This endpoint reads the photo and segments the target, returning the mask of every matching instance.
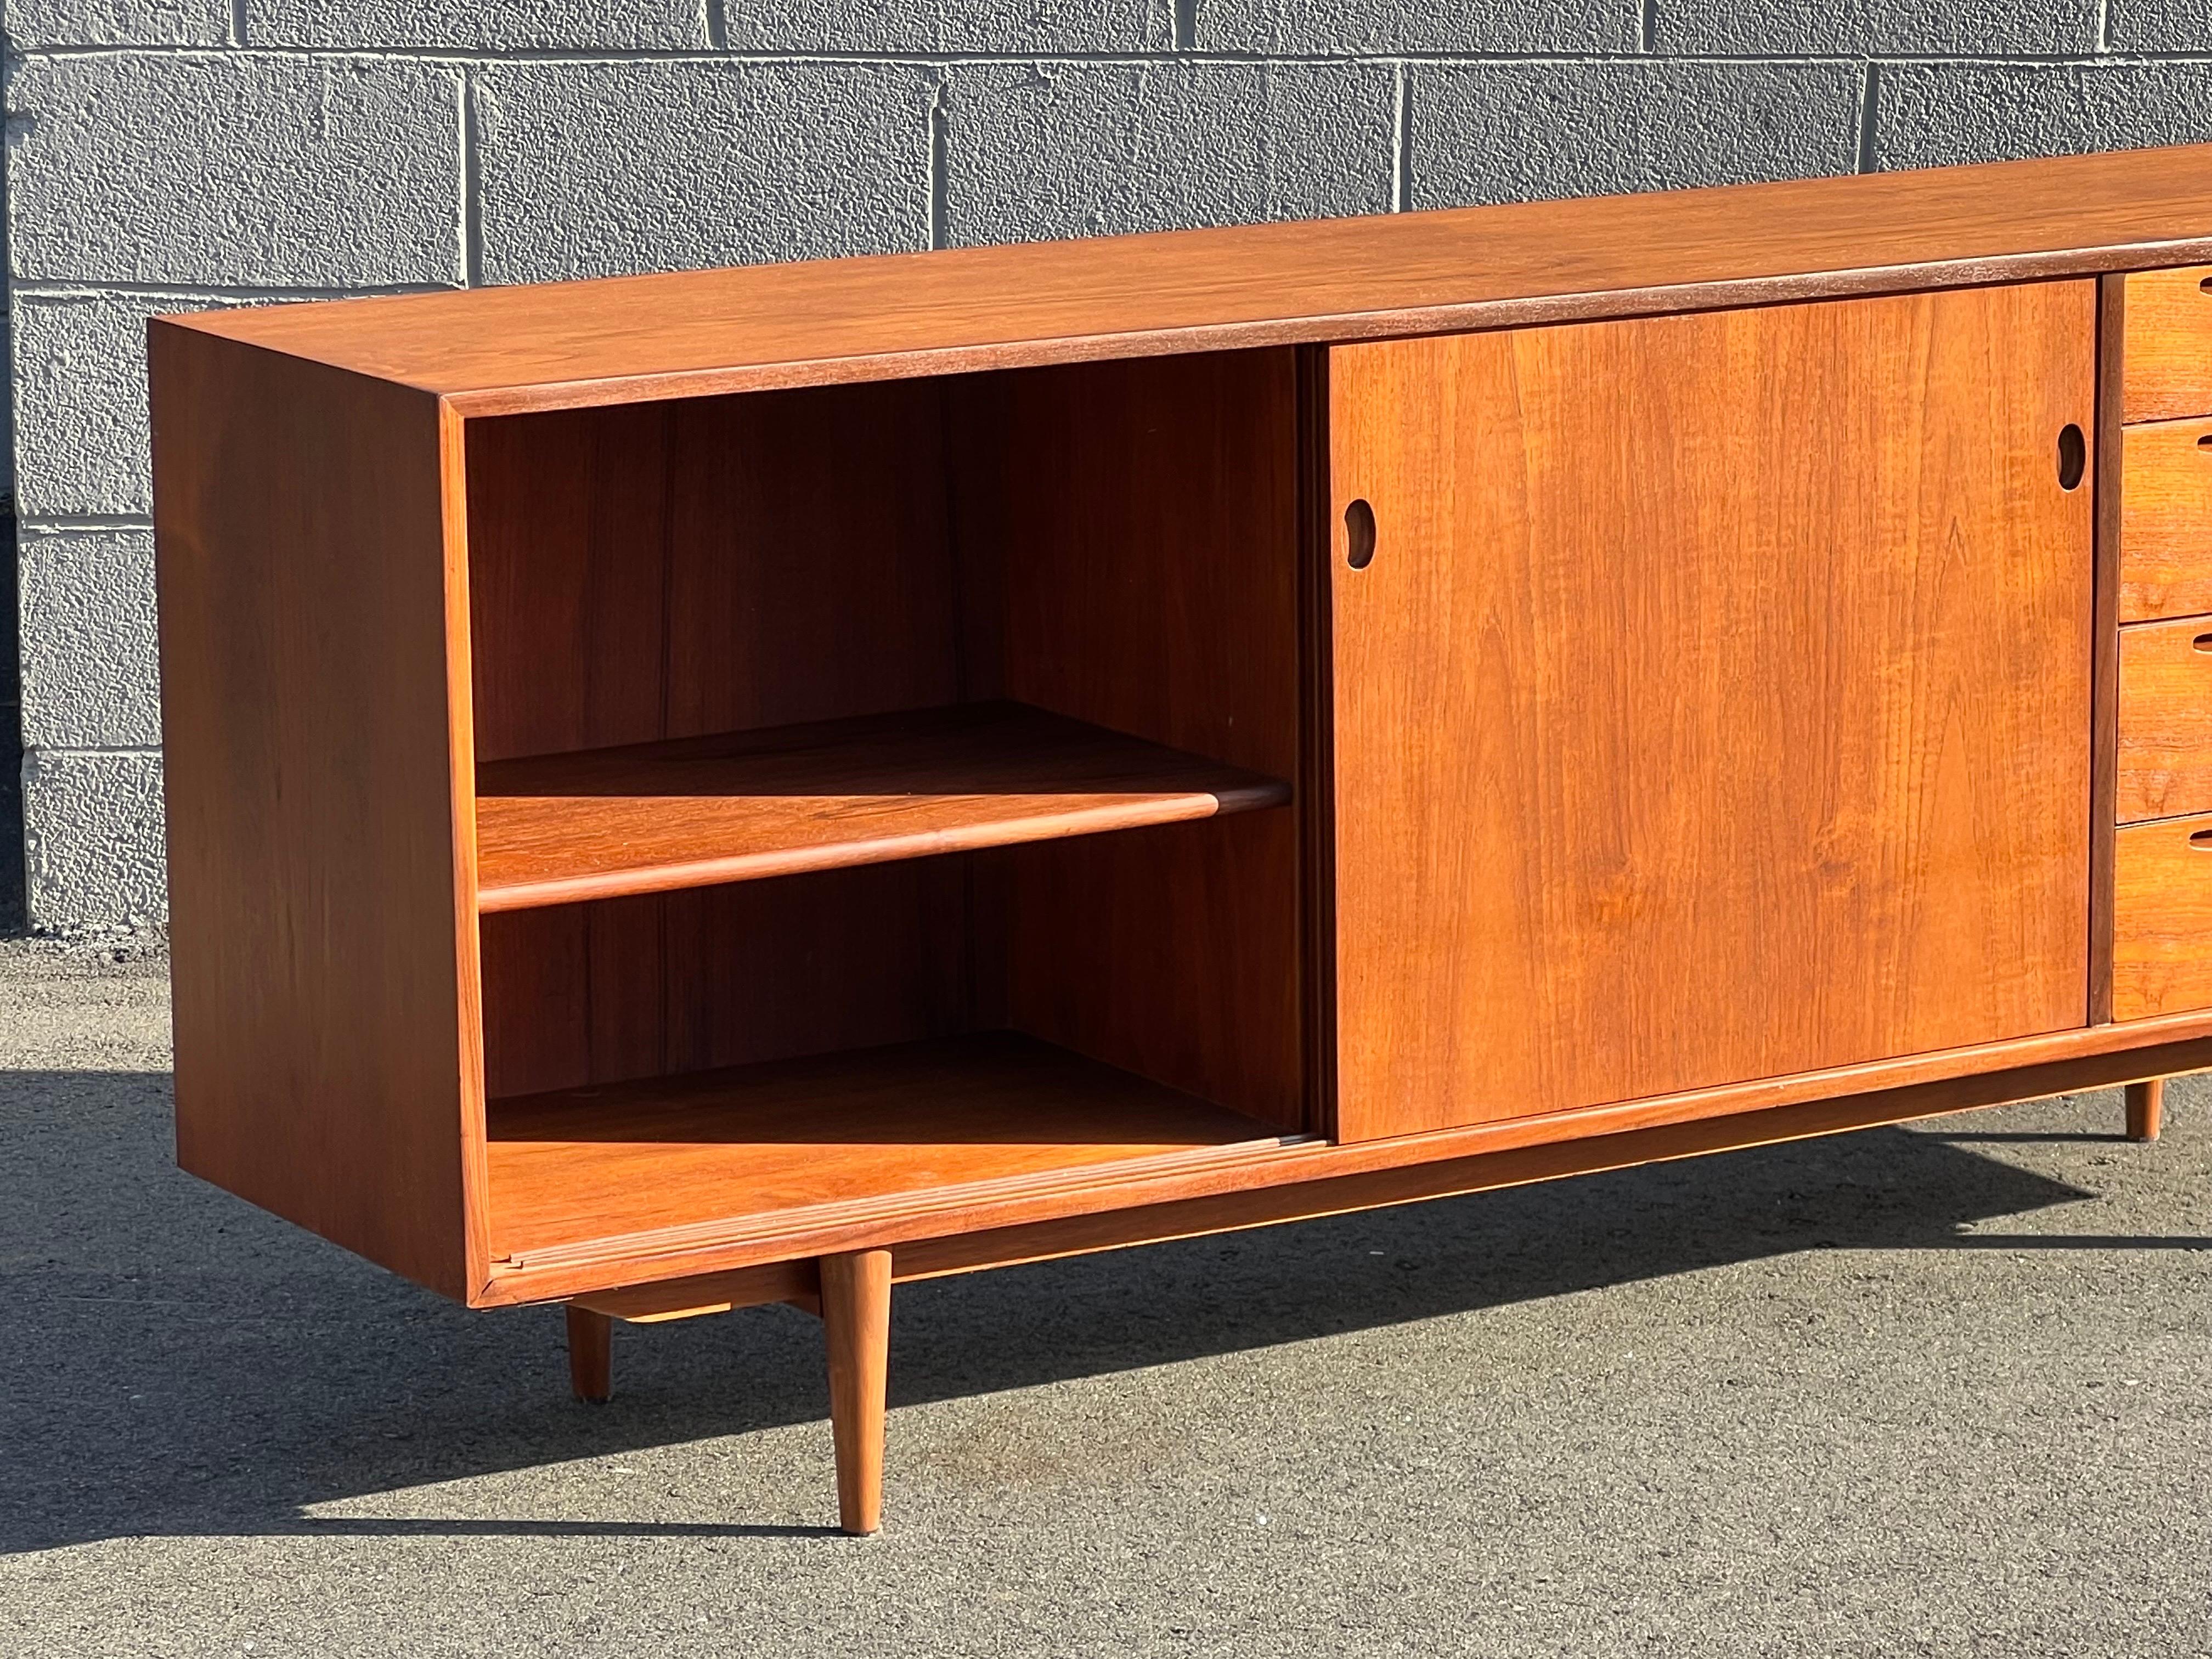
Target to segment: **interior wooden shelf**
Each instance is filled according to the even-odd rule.
[[[710,884],[1186,820],[1287,803],[1287,783],[1018,703],[1002,701],[485,763],[477,769],[479,908],[489,912]]]
[[[1023,1034],[996,1032],[496,1100],[488,1109],[491,1253],[507,1260],[583,1243],[766,1213],[1254,1145],[1282,1145],[1280,1129]]]

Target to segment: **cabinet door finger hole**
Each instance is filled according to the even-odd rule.
[[[1375,516],[1369,502],[1363,498],[1352,501],[1346,508],[1345,516],[1347,546],[1347,563],[1353,569],[1364,569],[1371,562],[1375,553],[1376,533]]]
[[[2079,486],[2084,475],[2087,458],[2086,442],[2082,430],[2077,424],[2069,422],[2061,431],[2057,445],[2058,479],[2063,490],[2072,491]]]

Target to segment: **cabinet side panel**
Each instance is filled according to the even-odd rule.
[[[478,1115],[468,839],[456,836],[455,779],[467,734],[448,720],[448,578],[441,410],[428,395],[156,323],[150,338],[155,506],[171,899],[178,1152],[182,1167],[417,1281],[458,1297],[470,1293],[466,1139]]]
[[[2060,485],[2061,429],[2094,430],[2096,284],[2081,281],[1346,348],[1332,362],[1334,501],[1370,501],[1376,526],[1370,567],[1334,562],[1340,1133],[1350,1139],[1522,1115],[2081,1026],[2087,1011],[2093,489]]]

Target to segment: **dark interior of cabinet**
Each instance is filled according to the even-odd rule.
[[[1293,355],[1258,350],[780,392],[474,420],[466,430],[471,674],[484,840],[499,788],[544,820],[603,810],[585,785],[562,795],[559,777],[621,775],[625,763],[562,757],[836,721],[838,788],[866,799],[772,804],[863,823],[904,811],[900,791],[935,790],[990,820],[992,792],[1023,799],[1012,844],[708,884],[497,910],[481,922],[495,1254],[507,1254],[758,1207],[837,1200],[1302,1132],[1308,1118],[1301,1028],[1298,829],[1289,799],[1299,773],[1297,411]],[[942,762],[929,780],[884,736],[955,709],[1047,714],[1171,751],[1160,773],[1278,781],[1257,809],[1086,835],[1030,809],[1068,769],[1048,757]],[[646,800],[647,818],[689,823],[697,799]],[[1128,798],[1155,798],[1141,759]]]

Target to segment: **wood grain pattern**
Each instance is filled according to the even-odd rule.
[[[1297,760],[1296,368],[1291,352],[1257,352],[1112,363],[966,380],[946,412],[959,429],[957,533],[966,562],[996,561],[988,599],[999,612],[1004,696],[1275,777],[1290,777]]]
[[[455,916],[455,985],[460,1043],[460,1152],[464,1205],[465,1280],[475,1294],[481,1293],[489,1273],[483,1029],[484,1024],[480,926],[475,910],[473,662],[464,422],[448,403],[439,409],[445,601],[445,701],[449,744],[447,761]]]
[[[888,1251],[873,1250],[824,1256],[818,1265],[822,1316],[824,1322],[841,1529],[851,1535],[869,1535],[879,1530],[881,1521],[892,1260]]]
[[[466,604],[455,515],[447,514],[449,433],[429,396],[157,323],[150,337],[179,1158],[184,1168],[422,1284],[461,1297],[481,1283],[471,1145],[480,1114],[467,711],[449,700],[449,670],[466,675],[465,641],[449,655],[449,614]]]
[[[1380,529],[1372,566],[1334,576],[1340,1137],[1395,1134],[2068,1028],[2086,1018],[2093,491],[2061,489],[2055,456],[2061,428],[2094,421],[2095,284],[2074,283],[1351,347],[1333,354],[1334,501],[1371,501]]]
[[[2198,618],[2130,626],[2120,631],[2117,763],[2116,815],[2124,823],[2212,811],[2212,619]]]
[[[1706,190],[949,252],[197,313],[185,325],[336,362],[452,397],[469,414],[1090,359],[1455,331],[2184,264],[2212,257],[2212,148],[2202,146]]]
[[[2122,552],[2120,620],[2125,623],[2212,613],[2212,419],[2157,422],[2122,428],[2125,492],[2121,523]],[[2208,343],[2204,373],[2212,381],[2212,343]]]
[[[2124,827],[2116,836],[2115,892],[2114,1018],[2123,1021],[2212,1007],[2212,815]]]
[[[668,431],[688,405],[606,410],[532,419],[466,421],[463,431],[468,540],[472,722],[476,757],[481,764],[513,756],[653,740],[665,735],[667,568],[672,557],[666,520]]]
[[[486,912],[787,874],[1182,821],[1287,803],[1289,784],[1016,703],[998,702],[495,763],[479,767],[477,789],[480,908]]]
[[[1300,759],[1295,806],[1298,823],[1306,1101],[1305,1126],[1315,1133],[1328,1133],[1336,1121],[1336,1009],[1334,656],[1332,618],[1333,504],[1329,483],[1330,448],[1329,350],[1318,346],[1301,349],[1298,358],[1299,479],[1298,563],[1299,567]]]
[[[1289,352],[1206,355],[976,378],[955,390],[957,535],[973,637],[994,640],[1004,696],[1280,780],[1297,775],[1299,703],[1296,365]],[[1226,821],[1025,848],[1000,861],[1007,1024],[1290,1129],[1304,1122],[1297,825],[1289,813],[1266,812]]]
[[[992,963],[979,958],[988,941],[970,921],[974,855],[953,855],[585,904],[497,913],[483,921],[487,1092],[498,1097],[944,1036],[1002,1024]]]
[[[2157,270],[2139,270],[2127,277],[2128,356],[2124,419],[2130,422],[2212,416],[2212,264]],[[2175,264],[2172,261],[2132,263]]]
[[[931,707],[967,700],[939,389],[897,383],[466,422],[477,758],[485,762]]]
[[[2125,1085],[2126,1137],[2139,1143],[2157,1140],[2161,1131],[2164,1087],[2164,1079],[2155,1079]]]
[[[1285,1131],[1307,1128],[1301,1050],[1295,824],[1286,812],[1261,812],[1206,822],[1024,847],[1004,856],[1003,976],[1006,1021],[1015,1028],[1222,1104]]]
[[[1268,1126],[1131,1074],[1012,1033],[999,1033],[501,1100],[489,1105],[490,1228],[494,1254],[511,1259],[582,1241],[741,1216],[1279,1139]]]
[[[2118,640],[2123,557],[2122,529],[2128,495],[2121,412],[2124,388],[2126,278],[2107,275],[2098,281],[2097,378],[2094,473],[2087,484],[2094,493],[2094,577],[2091,724],[2087,736],[2091,773],[2088,834],[2090,867],[2088,964],[2089,1022],[2100,1023],[2112,1018],[2112,872],[2117,780]]]

